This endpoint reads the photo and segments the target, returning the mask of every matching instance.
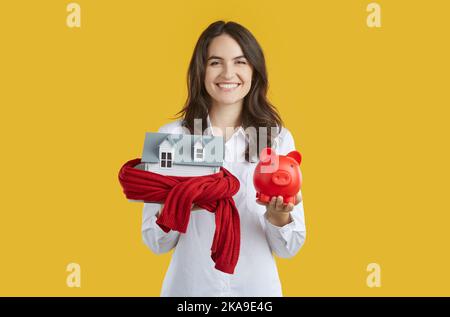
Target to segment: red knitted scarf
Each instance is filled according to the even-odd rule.
[[[134,168],[137,164],[141,163],[141,159],[137,158],[124,164],[119,172],[119,181],[127,198],[152,202],[162,202],[164,206],[156,222],[166,232],[173,230],[185,233],[188,225],[192,205],[195,204],[201,208],[215,213],[215,221],[216,227],[211,249],[211,257],[215,264],[215,268],[221,271],[232,274],[237,263],[240,249],[240,223],[239,214],[232,196],[238,192],[240,185],[239,180],[225,168],[221,167],[219,172],[211,175],[193,177],[175,176],[166,176],[155,173]]]

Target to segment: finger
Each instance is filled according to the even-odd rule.
[[[283,208],[283,198],[282,196],[278,196],[276,202],[276,209],[278,210],[282,210]]]
[[[276,199],[275,195],[274,197],[272,197],[268,206],[268,208],[273,209],[275,209]]]
[[[283,209],[283,212],[291,212],[293,210],[294,206],[294,204],[290,202],[291,203],[286,204]]]

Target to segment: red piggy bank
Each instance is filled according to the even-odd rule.
[[[256,198],[261,202],[266,203],[270,202],[270,198],[274,196],[283,196],[283,202],[286,204],[290,202],[296,205],[296,195],[300,190],[302,182],[302,176],[299,166],[301,162],[302,158],[301,154],[297,151],[292,151],[286,155],[277,155],[272,148],[265,148],[261,151],[260,160],[255,169],[253,180],[256,191]]]

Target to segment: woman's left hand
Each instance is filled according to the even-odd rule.
[[[287,204],[283,203],[283,197],[281,196],[276,197],[276,196],[272,197],[269,203],[264,203],[257,200],[258,204],[266,206],[268,219],[272,224],[279,226],[284,226],[290,222],[290,218],[289,213],[293,210],[294,206],[298,204],[302,201],[302,196],[300,191],[296,196],[296,204],[290,203]]]
[[[292,211],[295,205],[299,204],[302,200],[302,196],[300,191],[296,196],[296,204],[290,203],[287,204],[283,203],[283,197],[281,196],[273,196],[270,201],[269,203],[265,203],[261,202],[258,200],[256,201],[258,204],[267,206],[268,211],[273,212],[288,213]]]

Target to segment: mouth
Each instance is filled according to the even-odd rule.
[[[228,91],[232,91],[241,86],[241,83],[216,83],[216,86],[219,87],[220,90],[228,92]]]

